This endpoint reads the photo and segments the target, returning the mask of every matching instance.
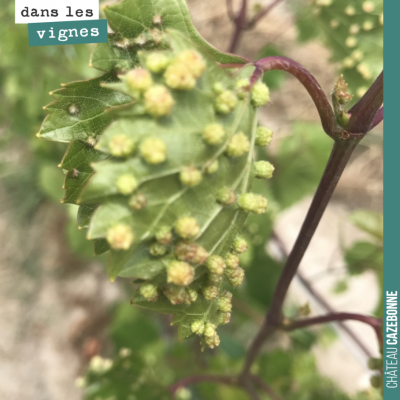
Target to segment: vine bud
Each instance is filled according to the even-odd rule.
[[[368,365],[369,369],[373,370],[377,370],[381,369],[383,365],[383,361],[382,358],[376,358],[372,357],[368,359]]]
[[[205,172],[208,174],[213,174],[218,170],[219,166],[218,160],[214,160],[213,162],[206,167]]]
[[[158,117],[170,115],[172,108],[174,104],[174,100],[171,94],[165,86],[159,85],[155,85],[146,91],[144,96],[145,100],[145,107],[147,112],[153,116],[157,118]]]
[[[128,250],[133,244],[135,239],[134,234],[130,226],[122,224],[118,224],[113,227],[108,229],[106,238],[111,247],[116,250]]]
[[[240,286],[243,281],[244,277],[245,274],[243,269],[239,267],[238,266],[235,270],[229,269],[228,268],[225,272],[226,275],[229,283],[234,287]]]
[[[199,233],[200,231],[200,227],[197,222],[195,218],[191,217],[182,217],[177,221],[175,226],[175,230],[179,236],[185,239],[188,239],[196,237]]]
[[[231,157],[238,157],[248,152],[250,148],[250,143],[247,137],[244,133],[240,132],[240,133],[233,135],[230,139],[228,143],[228,145],[226,149],[226,154]]]
[[[257,107],[260,107],[264,105],[269,102],[270,98],[269,91],[268,87],[263,83],[261,82],[257,82],[253,87],[251,91],[251,96],[252,104]]]
[[[168,264],[167,270],[167,282],[172,283],[178,286],[186,286],[190,284],[193,280],[194,276],[194,268],[186,262],[178,261],[173,261]]]
[[[173,89],[182,90],[189,90],[194,88],[196,84],[196,80],[192,73],[185,63],[178,62],[174,62],[168,66],[164,75],[165,81],[167,85]]]
[[[188,287],[190,288],[186,288],[186,291],[189,299],[191,303],[197,302],[196,301],[198,297],[198,293],[195,289]]]
[[[204,296],[206,300],[210,301],[215,299],[216,298],[217,298],[219,290],[217,286],[213,285],[207,285],[202,288],[203,297]]]
[[[266,161],[258,161],[254,163],[255,171],[255,177],[261,179],[268,179],[272,178],[273,172],[275,168],[272,164]]]
[[[224,271],[226,267],[224,260],[221,256],[217,255],[213,255],[208,258],[207,263],[207,267],[210,272],[219,275],[223,275]]]
[[[192,262],[196,256],[197,252],[197,248],[198,246],[194,243],[190,243],[182,241],[180,241],[175,247],[175,253],[178,259],[183,261]]]
[[[155,234],[155,237],[158,243],[166,245],[170,243],[172,240],[172,229],[168,226],[161,226]]]
[[[199,321],[194,321],[191,325],[191,331],[196,334],[198,335],[202,335],[203,334],[205,329],[205,325],[203,321],[197,320]]]
[[[225,259],[226,268],[232,269],[236,269],[239,265],[239,258],[237,255],[232,253],[228,253]]]
[[[348,103],[352,100],[353,96],[348,93],[348,85],[345,81],[342,74],[337,81],[333,90],[332,97],[334,102],[336,102],[341,105],[344,105]]]
[[[273,135],[273,131],[266,127],[258,127],[256,133],[256,137],[255,144],[258,146],[265,146],[269,145],[272,139]]]
[[[138,183],[135,177],[131,174],[122,174],[117,180],[116,185],[117,189],[120,193],[124,195],[128,195],[132,193],[137,187]]]
[[[129,200],[129,207],[134,210],[139,210],[144,208],[147,204],[147,200],[145,196],[141,194],[139,194],[132,196]]]
[[[252,212],[256,214],[261,214],[265,213],[267,207],[268,201],[261,195],[256,194],[252,193],[245,193],[240,196],[238,200],[238,205],[239,203],[240,208],[247,212]]]
[[[240,254],[244,253],[247,249],[248,245],[246,240],[243,237],[239,236],[234,240],[233,247],[233,249],[235,253]]]
[[[141,155],[147,163],[152,164],[159,164],[165,161],[167,153],[166,148],[164,141],[158,138],[148,138],[143,141],[140,146],[140,151]]]
[[[185,50],[179,53],[177,57],[178,61],[186,65],[195,78],[200,78],[206,69],[206,64],[201,54],[194,50],[188,49],[190,50]]]
[[[150,283],[146,283],[142,285],[141,286],[139,290],[141,294],[146,300],[150,302],[154,302],[158,299],[159,295],[157,286],[154,285]]]
[[[382,376],[377,374],[372,376],[371,375],[370,380],[371,386],[375,388],[380,388],[382,385]]]
[[[186,303],[187,304],[191,304],[190,299],[185,289],[185,288],[177,286],[168,286],[163,290],[163,294],[168,298],[170,302],[174,305]]]
[[[202,178],[201,172],[197,169],[195,167],[189,166],[190,167],[185,167],[180,173],[180,182],[186,186],[193,187],[199,184]]]
[[[167,67],[170,61],[168,57],[164,54],[159,52],[150,53],[146,60],[146,65],[149,70],[154,73],[160,73],[164,71]]]
[[[216,99],[215,104],[216,111],[222,114],[228,114],[234,110],[236,106],[238,101],[237,97],[232,91],[224,90],[223,92],[218,95]]]
[[[232,314],[228,312],[226,313],[221,313],[219,316],[219,324],[222,325],[226,324],[230,322],[231,315]]]
[[[234,191],[233,190],[226,187],[224,187],[220,189],[217,195],[217,201],[222,204],[227,205],[228,205],[232,204],[236,202],[236,195]]]
[[[203,139],[206,143],[210,145],[214,145],[221,144],[223,141],[225,134],[225,133],[224,129],[222,125],[218,123],[214,123],[206,126],[203,132]]]
[[[164,255],[168,252],[168,248],[167,246],[156,242],[151,245],[149,250],[151,255],[155,257],[160,257]]]
[[[110,154],[117,157],[125,157],[129,155],[133,152],[135,147],[135,143],[130,137],[125,134],[116,134],[118,135],[114,135],[110,141],[108,146],[110,151]]]
[[[204,336],[209,337],[214,337],[212,336],[216,335],[216,326],[214,324],[207,322],[205,325],[204,332]]]
[[[137,92],[141,93],[149,89],[153,85],[153,81],[151,75],[147,70],[143,69],[133,69],[128,71],[125,77],[126,83],[129,89],[133,91],[133,92]]]

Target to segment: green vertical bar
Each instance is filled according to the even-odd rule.
[[[400,107],[399,97],[400,93],[400,46],[399,42],[400,32],[400,0],[384,0],[384,107],[385,111],[384,118],[385,129],[384,146],[384,279],[384,323],[383,333],[384,343],[383,380],[384,400],[400,400],[400,384],[398,380],[399,345],[398,328],[398,297],[400,293],[400,265],[398,251],[400,246],[398,230],[400,229],[400,188],[398,176],[400,169],[400,131],[398,122]]]

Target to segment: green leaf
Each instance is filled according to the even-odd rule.
[[[271,161],[275,167],[274,178],[270,183],[271,190],[274,196],[282,208],[287,208],[307,195],[315,191],[322,174],[324,168],[327,162],[332,145],[332,141],[323,131],[319,125],[311,123],[298,123],[293,126],[293,134],[283,139],[280,143],[277,154]]]
[[[246,60],[241,57],[221,52],[216,49],[202,38],[194,27],[185,0],[124,0],[112,6],[106,6],[104,9],[109,24],[113,31],[121,35],[127,39],[137,39],[141,34],[146,33],[148,29],[159,29],[165,32],[169,29],[173,29],[179,32],[196,45],[213,56],[215,60],[221,63],[236,63],[245,64]],[[153,22],[156,16],[161,17],[161,23],[159,24]],[[129,52],[129,44],[125,50],[125,54]]]
[[[360,274],[370,269],[370,270],[379,271],[383,266],[383,252],[382,247],[376,245],[372,243],[366,242],[356,242],[354,245],[345,251],[345,259],[349,272],[354,275]]]
[[[383,241],[383,217],[382,213],[368,210],[359,210],[352,213],[350,217],[351,222],[363,231],[368,233],[381,242]]]
[[[112,116],[104,111],[109,108],[122,105],[132,101],[128,95],[101,87],[101,83],[107,83],[116,82],[117,79],[114,73],[106,73],[105,75],[91,80],[74,82],[66,85],[62,88],[50,93],[57,100],[44,108],[49,114],[43,123],[39,132],[38,136],[47,140],[62,142],[67,143],[76,140],[90,141],[96,138],[112,120]]]

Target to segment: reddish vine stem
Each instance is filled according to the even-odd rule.
[[[383,121],[383,105],[376,114],[373,121],[371,128],[371,130]]]
[[[280,70],[288,72],[300,81],[310,95],[316,107],[319,114],[324,131],[333,138],[340,137],[343,130],[337,123],[333,110],[324,92],[318,82],[310,72],[300,64],[288,58],[279,56],[270,56],[262,59],[254,63],[256,69],[251,79],[251,84],[254,84],[262,75],[262,74],[272,70]]]
[[[293,321],[286,325],[282,326],[284,330],[291,331],[297,329],[319,324],[340,321],[350,320],[359,321],[369,325],[373,328],[377,336],[379,342],[381,347],[383,344],[383,339],[381,331],[382,323],[379,319],[372,316],[358,314],[354,313],[340,312],[330,313],[325,315]]]

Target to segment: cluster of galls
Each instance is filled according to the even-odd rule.
[[[219,345],[220,339],[217,333],[215,324],[201,320],[195,320],[191,325],[191,329],[193,333],[202,337],[201,343],[203,347],[207,346],[213,348]],[[218,306],[218,310],[220,311],[218,323],[220,325],[228,323],[230,320],[232,305],[231,303],[232,295],[229,291],[223,291],[220,295],[217,302]]]
[[[377,358],[371,357],[368,361],[368,366],[370,370],[376,371],[376,373],[375,374],[371,376],[370,381],[372,387],[377,388],[382,388],[383,378],[382,380],[383,360],[381,356],[381,358]]]

